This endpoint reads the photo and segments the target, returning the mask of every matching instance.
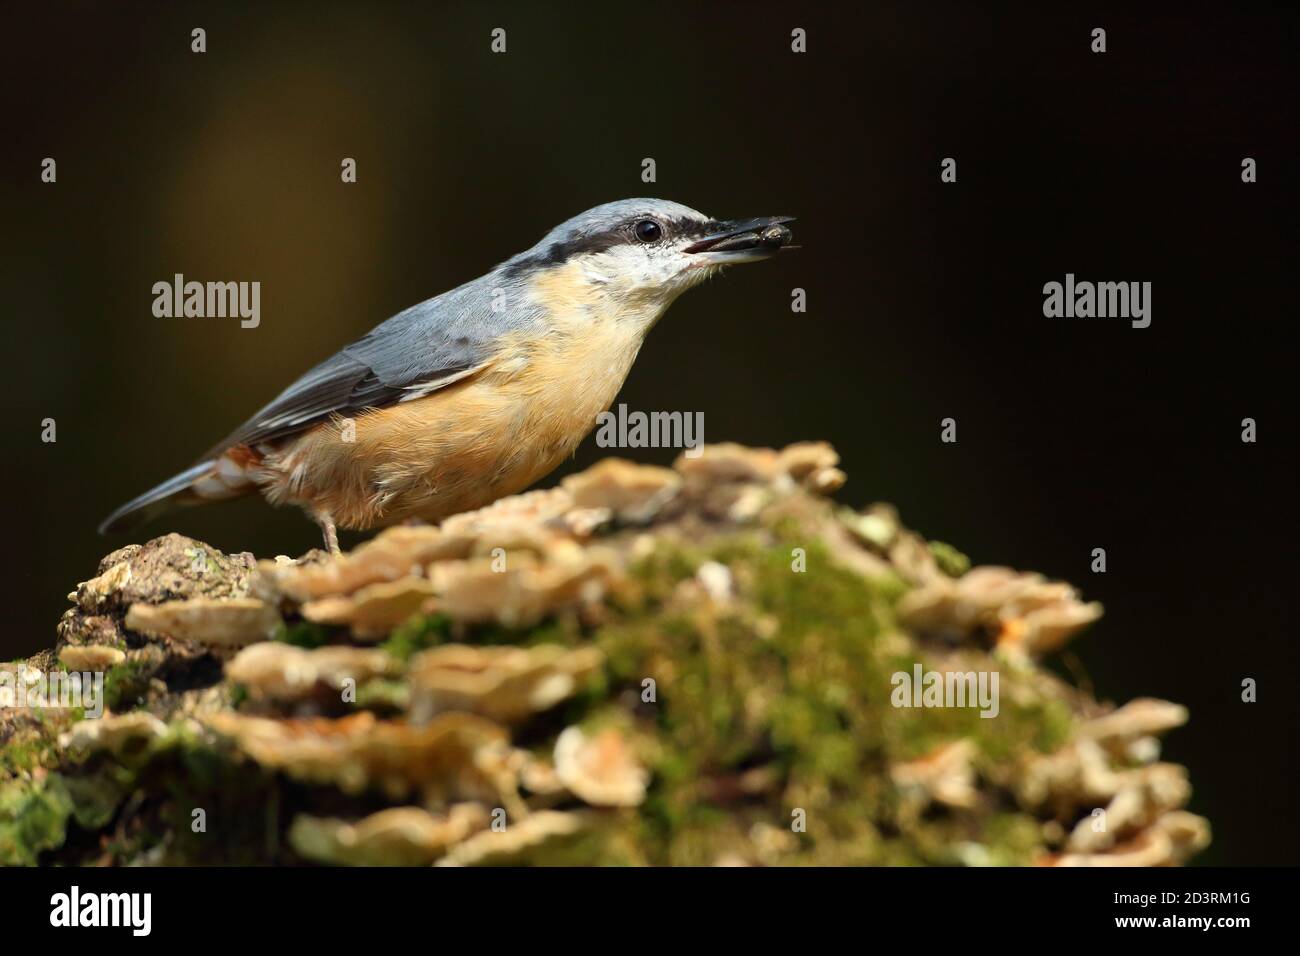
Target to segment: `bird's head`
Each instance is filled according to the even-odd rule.
[[[655,318],[683,291],[729,265],[771,258],[788,245],[792,234],[786,226],[794,217],[781,216],[719,221],[684,205],[660,199],[626,199],[595,207],[555,227],[537,245],[504,265],[512,278],[528,278],[555,269],[576,287],[589,288],[602,299],[617,300],[633,311],[652,312]]]

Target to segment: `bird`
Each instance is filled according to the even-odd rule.
[[[769,259],[790,246],[789,215],[719,221],[675,201],[641,198],[604,203],[562,222],[531,247],[501,263],[484,275],[396,314],[301,376],[190,467],[118,508],[98,527],[101,535],[126,530],[178,505],[224,500],[259,492],[273,505],[298,505],[319,525],[328,552],[339,554],[338,529],[365,531],[400,523],[433,522],[519,492],[544,477],[571,455],[617,396],[648,332],[679,295],[730,265]]]

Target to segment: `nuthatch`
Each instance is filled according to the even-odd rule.
[[[299,504],[319,523],[330,551],[338,551],[336,528],[367,529],[413,519],[434,521],[519,491],[547,474],[573,452],[617,395],[648,331],[677,296],[729,264],[768,259],[789,243],[788,216],[719,222],[681,204],[655,199],[630,199],[600,205],[557,226],[538,243],[479,278],[395,315],[308,372],[185,471],[119,508],[100,527],[101,534],[126,528],[176,504],[226,499],[259,490],[273,504]]]

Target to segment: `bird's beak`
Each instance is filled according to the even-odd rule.
[[[714,229],[707,235],[684,249],[685,253],[700,255],[704,259],[721,264],[754,261],[770,258],[787,245],[792,237],[791,231],[783,224],[794,221],[794,217],[779,216],[712,223]]]

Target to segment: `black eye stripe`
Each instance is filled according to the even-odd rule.
[[[664,231],[664,236],[669,239],[694,239],[703,238],[716,232],[722,228],[722,224],[713,220],[702,220],[691,217],[676,217],[666,220],[662,218],[649,215],[644,215],[630,221],[629,227],[634,228],[637,223],[647,219],[654,219],[660,224]]]
[[[710,221],[702,221],[691,218],[681,218],[673,220],[672,230],[675,235],[692,238],[701,238],[716,231],[717,223]]]
[[[514,278],[526,274],[533,269],[561,264],[578,255],[603,252],[621,245],[641,244],[634,234],[635,224],[654,217],[663,231],[661,239],[666,238],[670,240],[703,238],[716,230],[717,223],[686,217],[663,218],[649,214],[643,214],[632,219],[570,241],[553,243],[542,252],[510,261],[504,268],[505,278]]]

